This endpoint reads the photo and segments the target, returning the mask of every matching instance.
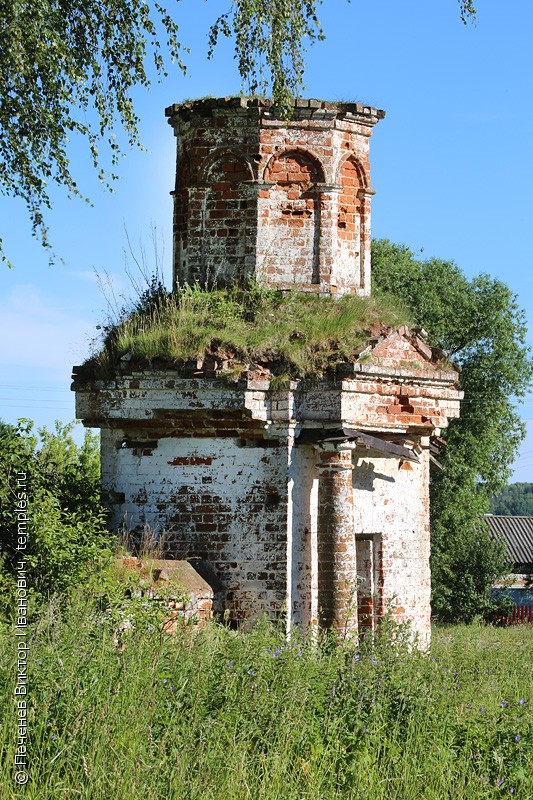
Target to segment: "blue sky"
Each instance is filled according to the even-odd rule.
[[[533,6],[530,0],[517,0],[509,5],[497,0],[478,0],[478,23],[463,26],[455,0],[351,0],[324,0],[319,14],[328,38],[308,49],[305,96],[336,100],[358,100],[385,109],[388,116],[375,128],[372,141],[373,235],[408,244],[413,250],[455,261],[470,277],[483,271],[506,282],[517,295],[530,323],[529,343],[533,345],[533,277],[530,234],[533,216],[533,123],[531,49]],[[118,302],[132,290],[125,266],[126,230],[135,250],[144,247],[148,261],[152,260],[152,233],[155,229],[165,274],[171,277],[171,191],[174,171],[174,137],[164,117],[164,107],[185,98],[239,93],[240,85],[230,45],[221,46],[213,61],[207,61],[207,29],[218,13],[228,9],[230,0],[183,0],[175,8],[183,43],[192,50],[185,58],[190,72],[184,78],[177,69],[162,83],[135,95],[141,122],[141,136],[147,151],[130,150],[120,164],[120,179],[111,195],[100,188],[83,145],[72,144],[72,165],[82,191],[91,196],[92,206],[53,191],[54,207],[48,218],[51,240],[65,263],[49,267],[47,255],[33,238],[23,204],[0,197],[1,227],[5,248],[16,268],[0,267],[0,418],[12,422],[23,415],[45,425],[74,418],[73,396],[69,391],[71,366],[84,360],[108,308],[100,284],[105,283],[107,298]],[[529,428],[512,479],[533,481],[533,388],[519,410]]]

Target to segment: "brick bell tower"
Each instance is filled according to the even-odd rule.
[[[285,616],[288,631],[294,626],[332,628],[345,637],[373,631],[385,613],[408,625],[422,648],[430,637],[430,559],[429,476],[435,437],[459,412],[458,374],[415,332],[403,326],[369,334],[358,350],[319,377],[301,377],[279,385],[275,363],[245,364],[224,349],[185,361],[124,353],[103,375],[94,361],[73,369],[77,416],[87,426],[101,428],[102,488],[109,498],[110,524],[117,530],[124,525],[137,540],[147,528],[164,543],[166,556],[189,563],[212,584],[215,611],[229,614],[233,625],[248,625],[264,613],[273,619]],[[166,111],[179,142],[174,197],[174,283],[220,287],[252,277],[265,286],[327,295],[370,294],[370,207],[369,142],[374,124],[385,114],[368,106],[296,100],[290,121],[278,118],[269,102],[227,97],[174,105]],[[238,380],[220,377],[237,365]]]
[[[370,294],[370,204],[373,193],[370,180],[369,143],[373,127],[386,113],[360,104],[326,102],[318,100],[296,100],[290,120],[280,119],[270,101],[237,97],[200,100],[171,106],[165,110],[177,138],[177,162],[174,195],[174,287],[184,283],[220,288],[251,277],[267,287],[331,294]]]

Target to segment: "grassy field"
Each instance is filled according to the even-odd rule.
[[[403,644],[392,646],[386,633],[372,651],[295,639],[288,645],[282,633],[263,623],[247,636],[213,625],[194,635],[189,628],[172,637],[160,633],[156,621],[137,609],[134,627],[116,640],[117,615],[105,610],[105,602],[80,596],[75,600],[51,603],[29,629],[28,735],[29,782],[19,787],[13,781],[16,738],[16,709],[14,686],[16,640],[8,625],[0,632],[0,661],[3,716],[0,731],[3,767],[0,778],[0,798],[123,800],[327,800],[335,798],[406,800],[503,797],[533,798],[533,628],[497,629],[483,626],[435,628],[431,654],[410,653]]]

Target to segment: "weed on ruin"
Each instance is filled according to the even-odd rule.
[[[147,281],[148,286],[104,327],[103,341],[97,344],[95,355],[84,365],[87,376],[104,377],[111,375],[123,359],[149,363],[159,360],[180,364],[211,357],[224,364],[220,374],[233,381],[250,368],[279,376],[298,377],[321,375],[326,369],[344,361],[356,360],[363,348],[374,335],[409,321],[407,313],[392,299],[347,295],[338,298],[326,297],[311,293],[265,289],[251,283],[218,290],[186,285],[170,294],[157,277]]]

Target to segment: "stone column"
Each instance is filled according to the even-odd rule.
[[[356,592],[357,588],[356,549],[353,520],[352,451],[331,445],[318,451],[319,480],[318,494],[318,614],[320,627],[326,628],[335,627],[341,635],[357,632]]]

